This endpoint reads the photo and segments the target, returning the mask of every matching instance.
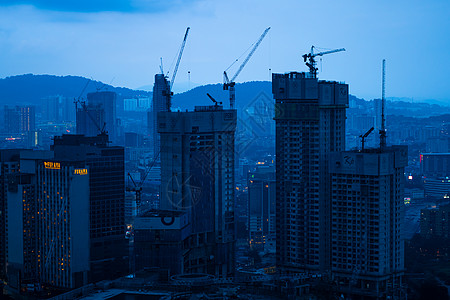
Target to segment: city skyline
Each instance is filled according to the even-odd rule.
[[[189,37],[174,87],[175,91],[190,85],[222,82],[222,72],[252,44],[267,26],[273,28],[237,81],[270,80],[270,72],[306,71],[301,55],[309,52],[311,45],[331,49],[345,47],[346,52],[324,57],[319,64],[319,78],[344,81],[352,85],[351,94],[367,99],[380,98],[380,60],[386,57],[388,66],[386,88],[388,97],[405,97],[420,99],[450,100],[445,89],[445,79],[450,68],[450,58],[439,53],[448,53],[450,44],[447,40],[450,26],[446,14],[449,10],[449,4],[443,1],[434,1],[425,3],[400,1],[393,3],[386,1],[374,4],[356,2],[334,3],[327,1],[308,3],[286,1],[282,5],[266,1],[258,1],[217,3],[204,1],[150,1],[111,1],[94,4],[70,1],[59,3],[52,1],[3,1],[0,5],[0,48],[3,54],[0,60],[2,67],[0,78],[27,73],[65,75],[77,75],[94,78],[113,85],[134,88],[152,85],[154,74],[159,72],[160,57],[163,57],[164,70],[168,70],[180,46],[184,30],[190,25],[192,31]],[[238,62],[229,72],[236,72]]]

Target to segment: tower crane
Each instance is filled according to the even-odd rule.
[[[216,107],[223,104],[221,103],[223,102],[219,102],[208,93],[207,94],[207,95],[214,104]]]
[[[345,48],[343,48],[327,51],[316,53],[314,53],[314,46],[312,46],[311,49],[310,53],[302,55],[304,61],[309,68],[310,72],[310,78],[316,78],[317,74],[318,68],[316,68],[316,62],[315,57],[338,52],[345,51]]]
[[[372,127],[363,135],[358,136],[361,138],[362,147],[362,151],[364,152],[365,146],[365,140],[370,134],[374,129],[374,127]]]
[[[155,164],[159,155],[159,153],[158,153],[146,170],[144,175],[140,182],[136,183],[129,172],[127,174],[133,184],[133,188],[129,186],[125,189],[130,192],[135,192],[136,198],[136,206],[139,212],[140,207],[141,203],[141,197],[142,187],[145,181],[145,180]]]
[[[85,101],[82,101],[80,100],[84,92],[91,81],[91,79],[88,79],[88,80],[82,91],[79,96],[76,100],[74,100],[75,107],[75,111],[77,112],[78,106],[78,104],[80,104],[87,115],[91,120],[99,132],[99,134],[103,135],[107,133],[105,130],[106,125],[106,121],[101,128],[97,121],[91,114],[87,108]]]
[[[185,46],[190,28],[191,27],[187,27],[181,46],[178,55],[177,59],[172,76],[171,81],[166,85],[166,89],[163,91],[163,95],[166,96],[167,101],[166,102],[167,107],[167,111],[171,111],[171,99],[173,95],[172,88],[180,63]],[[168,79],[169,71],[165,77],[166,81]],[[161,68],[160,66],[161,71],[163,71],[162,66],[162,59],[161,62]]]
[[[227,71],[234,63],[228,67],[228,69],[224,71],[223,76],[224,79],[223,90],[229,90],[230,108],[234,110],[235,100],[235,80],[240,73],[243,69],[262,41],[267,34],[270,29],[270,27],[269,27],[265,29],[265,30],[254,45],[253,47],[235,74],[229,79],[227,72]],[[238,60],[236,58],[235,62]]]

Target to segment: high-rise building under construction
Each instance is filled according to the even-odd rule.
[[[304,73],[293,72],[286,74],[272,74],[272,87],[275,100],[276,142],[276,180],[277,184],[276,193],[276,237],[277,265],[281,272],[322,271],[329,269],[330,257],[331,208],[329,198],[328,154],[345,150],[345,129],[346,109],[348,105],[348,85],[332,81],[321,81]]]
[[[160,150],[160,134],[158,133],[157,120],[158,112],[169,111],[169,98],[168,93],[171,93],[170,88],[170,82],[164,74],[155,74],[155,81],[153,89],[152,111],[148,113],[148,119],[152,121],[148,121],[149,129],[149,134],[151,134],[153,139],[153,149],[154,157],[156,158]]]
[[[235,186],[234,165],[234,144],[237,114],[235,109],[224,109],[219,105],[211,106],[197,106],[194,111],[186,112],[159,112],[158,117],[158,130],[161,135],[161,194],[160,205],[161,209],[186,214],[189,226],[188,237],[182,241],[183,249],[183,265],[177,269],[182,273],[206,273],[220,277],[232,276],[234,272],[234,256],[235,234],[234,209]]]

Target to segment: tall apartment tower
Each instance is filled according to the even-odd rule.
[[[147,123],[151,126],[151,130],[149,127],[149,133],[152,134],[154,147],[153,150],[154,156],[156,157],[160,150],[160,136],[158,131],[157,120],[159,112],[165,112],[169,111],[168,106],[167,99],[168,101],[167,93],[170,93],[170,83],[164,74],[155,74],[155,81],[153,90],[152,113],[148,112],[148,118],[152,115],[152,121]]]
[[[342,83],[326,81],[320,81],[316,78],[311,78],[305,73],[292,72],[287,74],[272,74],[272,90],[275,100],[276,142],[276,241],[277,265],[281,272],[321,271],[328,270],[330,266],[330,247],[331,217],[330,189],[328,177],[328,153],[345,150],[345,129],[346,109],[348,105],[348,85]]]
[[[116,109],[117,93],[110,91],[99,91],[87,94],[88,104],[96,106],[101,105],[104,111],[104,121],[106,124],[105,129],[109,136],[111,141],[115,142],[117,138],[117,128],[116,124],[117,122]],[[104,124],[98,124],[102,127]]]
[[[10,134],[28,132],[35,130],[35,106],[18,106],[12,107],[4,106],[4,120],[5,132]]]
[[[235,243],[234,200],[235,196],[234,153],[235,135],[237,115],[236,110],[224,109],[220,105],[214,106],[197,106],[193,112],[159,112],[158,117],[158,130],[161,136],[161,189],[160,208],[166,210],[183,211],[187,213],[190,226],[189,238],[184,243],[186,253],[184,258],[183,273],[206,273],[221,277],[231,276],[234,271],[234,247]]]
[[[44,284],[60,288],[73,288],[80,287],[88,283],[89,261],[89,188],[88,171],[82,162],[70,162],[54,161],[52,151],[16,150],[20,155],[10,157],[8,164],[12,167],[20,166],[20,171],[12,169],[8,176],[8,182],[5,196],[6,204],[7,275],[8,291],[18,293],[28,286],[37,286]]]
[[[332,219],[331,242],[332,266],[331,270],[334,278],[340,285],[344,292],[347,285],[349,294],[367,295],[371,293],[374,298],[397,297],[402,298],[400,294],[404,269],[404,247],[401,233],[403,210],[404,169],[407,164],[407,146],[392,146],[380,148],[334,153],[330,156],[329,167],[331,179]]]

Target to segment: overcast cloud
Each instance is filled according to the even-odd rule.
[[[270,32],[237,80],[239,82],[254,80],[270,80],[269,68],[274,72],[306,71],[301,55],[308,52],[312,45],[330,49],[345,47],[348,51],[324,56],[319,66],[319,78],[348,82],[352,94],[369,99],[380,96],[381,60],[387,58],[387,96],[409,97],[450,100],[447,81],[450,76],[450,3],[446,1],[272,1],[265,0],[253,1],[146,1],[142,0],[128,1],[111,0],[89,1],[54,1],[1,0],[0,9],[0,77],[29,73],[86,76],[109,83],[114,78],[113,85],[134,88],[153,83],[153,75],[159,71],[160,56],[164,58],[164,69],[169,69],[180,46],[186,27],[190,25],[191,29],[175,85],[188,82],[188,70],[191,75],[190,81],[201,84],[222,82],[222,72],[256,40],[266,27],[272,27]]]

